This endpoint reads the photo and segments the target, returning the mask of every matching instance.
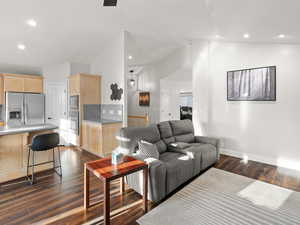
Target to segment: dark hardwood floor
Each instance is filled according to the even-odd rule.
[[[98,158],[88,153],[72,149],[64,149],[62,153],[63,177],[61,182],[58,176],[51,172],[43,173],[39,175],[38,183],[32,186],[28,185],[23,179],[1,185],[0,190],[0,224],[11,225],[25,225],[35,223],[41,221],[37,224],[66,225],[71,225],[80,224],[93,219],[102,215],[102,204],[93,207],[86,212],[83,208],[83,166],[84,162],[97,159]],[[269,165],[251,161],[247,163],[242,162],[241,159],[222,155],[219,162],[215,167],[224,170],[266,182],[297,191],[300,191],[300,172],[279,168]],[[141,196],[132,190],[127,188],[125,195],[120,196],[119,192],[119,182],[115,181],[111,186],[111,207],[113,212],[112,220],[112,224],[133,225],[137,225],[136,220],[143,215]],[[102,184],[99,180],[91,176],[91,197],[95,202],[103,199],[102,195],[103,191]],[[150,207],[155,207],[150,203]]]

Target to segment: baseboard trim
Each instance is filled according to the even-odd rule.
[[[222,148],[220,150],[221,154],[227,155],[243,159],[245,160],[247,158],[249,160],[258,162],[272,165],[276,166],[280,166],[278,164],[278,160],[273,158],[268,158],[257,155],[241,152],[236,151],[228,149]]]

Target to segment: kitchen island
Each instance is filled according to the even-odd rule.
[[[39,134],[52,132],[59,127],[51,124],[42,124],[40,125],[29,126],[11,127],[0,127],[0,183],[16,179],[22,177],[26,176],[26,172],[28,152],[27,145],[30,144],[33,136]],[[43,152],[37,152],[35,157],[36,163],[52,160],[52,152],[48,151]],[[46,170],[52,168],[53,164],[45,164],[35,168],[35,171],[39,171]]]

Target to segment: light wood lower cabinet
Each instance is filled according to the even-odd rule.
[[[82,126],[82,142],[81,146],[83,149],[88,151],[96,155],[101,156],[103,157],[109,155],[117,146],[118,148],[118,142],[116,138],[116,135],[119,130],[122,126],[122,123],[118,123],[104,124],[91,122],[83,121]]]
[[[10,135],[0,136],[0,183],[26,176],[27,161],[28,157],[28,152],[27,145],[31,143],[32,137],[37,134],[45,133],[50,132],[54,132],[50,130],[49,131],[45,131],[26,133],[16,134]],[[47,161],[52,160],[52,151],[43,151],[41,152],[35,152],[35,164]],[[52,168],[52,164],[46,164],[35,167],[35,172],[50,169]],[[31,164],[32,157],[30,161]],[[31,173],[31,170],[28,171]]]

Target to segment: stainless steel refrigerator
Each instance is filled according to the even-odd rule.
[[[6,115],[5,120],[7,126],[15,126],[34,125],[45,124],[45,98],[44,94],[21,93],[13,92],[6,92],[6,100],[5,109]]]

